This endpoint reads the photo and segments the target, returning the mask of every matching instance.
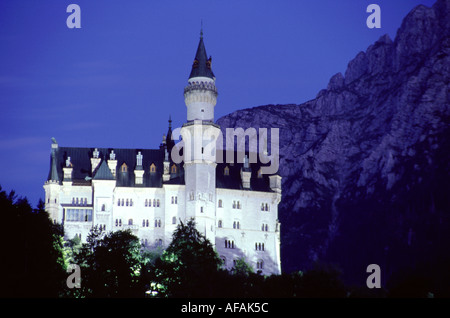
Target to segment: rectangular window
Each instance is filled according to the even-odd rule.
[[[92,220],[92,209],[66,209],[66,221],[73,222],[91,222]]]

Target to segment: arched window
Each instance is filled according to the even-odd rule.
[[[225,166],[224,171],[224,175],[228,176],[229,174],[229,167],[227,166]]]
[[[147,218],[146,223],[146,227],[149,227],[149,220]]]
[[[257,263],[257,269],[261,269],[259,270],[263,269],[264,262],[262,261],[264,260],[258,260]]]
[[[145,227],[145,218],[142,222],[142,227]]]
[[[261,206],[261,211],[264,211],[264,203],[262,203]]]
[[[148,207],[148,199],[145,199],[145,207]]]
[[[221,228],[222,228],[222,220],[219,220],[218,223],[218,227]]]
[[[225,240],[225,248],[234,249],[234,240]]]
[[[174,163],[171,168],[171,173],[174,173],[172,174],[177,173],[177,167]]]
[[[133,219],[129,219],[128,221],[128,225],[133,225]]]
[[[152,173],[156,172],[156,167],[154,163],[153,162],[150,166],[150,173]]]
[[[172,224],[176,224],[176,218],[175,215],[172,219]]]
[[[121,206],[124,206],[124,199],[122,199],[121,202]]]
[[[221,208],[222,208],[222,201],[220,198],[218,201],[218,207]]]
[[[265,211],[269,211],[269,207],[267,203],[265,205]]]
[[[126,199],[126,206],[129,206],[129,199]]]
[[[106,209],[106,207],[104,203],[101,208],[101,210],[103,213]]]
[[[126,173],[128,170],[126,163],[123,163],[121,167],[121,171],[122,173]]]
[[[153,199],[153,206],[156,207],[156,199]]]
[[[160,207],[160,201],[161,200],[157,199],[157,207]]]

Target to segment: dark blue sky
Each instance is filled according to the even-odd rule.
[[[234,1],[187,1],[41,0],[1,0],[0,6],[0,185],[7,191],[14,189],[18,194],[28,197],[34,206],[44,194],[42,186],[48,176],[51,138],[55,137],[60,146],[130,148],[157,148],[167,128],[167,119],[171,114],[175,128],[185,122],[186,114],[183,93],[198,43],[201,19],[203,20],[204,38],[207,53],[212,56],[219,96],[215,112],[217,118],[239,109],[268,104],[302,103],[315,97],[319,90],[326,87],[330,77],[338,72],[344,72],[349,61],[385,33],[394,38],[404,16],[418,4],[432,5],[435,0],[394,0]],[[366,8],[371,2],[381,6],[381,29],[369,29],[366,25]],[[81,7],[81,29],[68,29],[66,7],[74,2]]]

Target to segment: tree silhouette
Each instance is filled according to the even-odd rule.
[[[0,188],[0,212],[5,225],[0,233],[3,244],[2,251],[1,271],[3,275],[0,290],[0,297],[56,297],[61,296],[64,286],[66,277],[63,250],[63,243],[62,239],[63,231],[61,227],[52,223],[44,209],[44,203],[40,200],[36,209],[33,209],[26,198],[17,198],[13,190],[8,194]]]
[[[139,239],[128,230],[123,230],[112,232],[105,234],[98,229],[98,227],[93,227],[90,232],[87,238],[87,243],[82,244],[82,247],[79,252],[74,255],[75,262],[80,266],[81,274],[81,289],[73,291],[75,296],[88,297],[143,297],[145,290],[140,278],[142,266],[142,262]]]
[[[222,261],[215,251],[211,243],[196,229],[194,220],[192,219],[185,224],[180,222],[173,234],[172,242],[164,252],[161,257],[155,264],[155,269],[154,278],[157,290],[161,296],[172,297],[206,297],[213,296],[216,288],[214,282],[222,264]]]

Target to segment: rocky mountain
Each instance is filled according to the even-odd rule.
[[[279,212],[282,234],[282,268],[287,272],[309,268],[316,261],[335,263],[340,267],[347,282],[364,285],[367,277],[366,266],[373,263],[380,265],[384,285],[390,278],[400,276],[406,269],[428,273],[432,269],[436,275],[450,248],[450,98],[450,0],[437,0],[433,7],[417,6],[404,19],[393,41],[386,34],[350,61],[345,74],[338,73],[331,78],[326,89],[321,90],[313,100],[297,105],[268,105],[240,110],[216,120],[223,130],[228,127],[278,127],[280,135],[280,174],[283,178],[283,196]]]

